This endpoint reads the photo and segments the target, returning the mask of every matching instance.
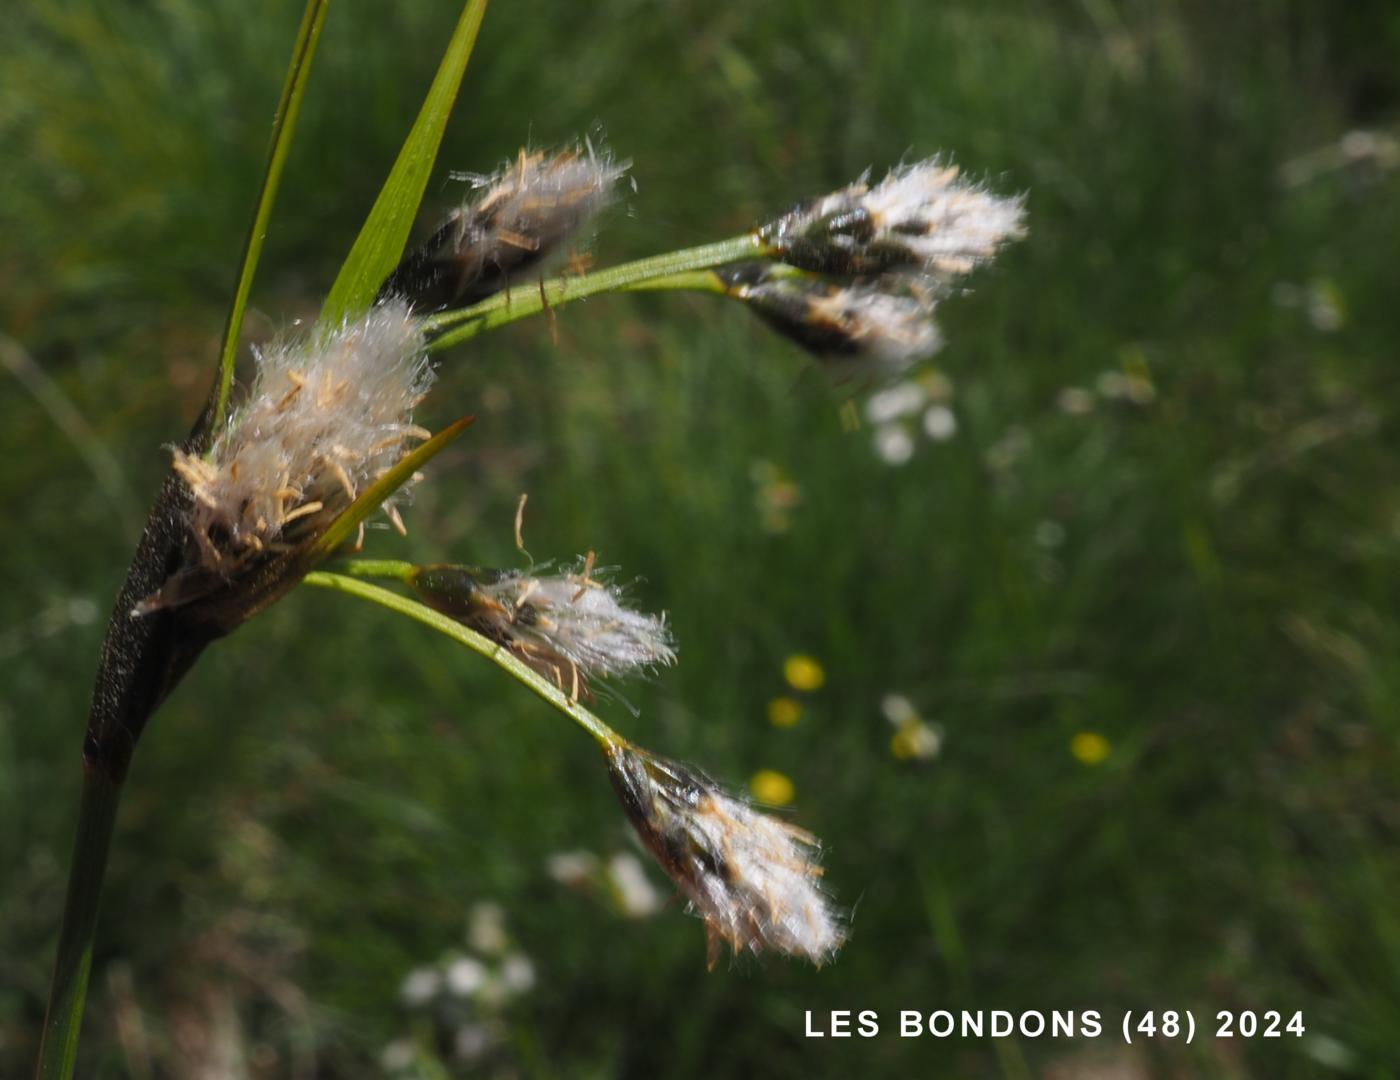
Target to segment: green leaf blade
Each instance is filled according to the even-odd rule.
[[[196,431],[196,439],[207,442],[222,426],[227,415],[237,353],[245,311],[294,133],[329,0],[308,0],[276,112],[262,184],[246,238],[241,266],[223,335],[218,380],[212,404]]]
[[[437,153],[487,6],[487,0],[468,0],[417,118],[386,181],[328,295],[319,318],[322,325],[332,325],[368,309],[381,286],[401,258],[426,187]]]

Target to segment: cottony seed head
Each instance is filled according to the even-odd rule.
[[[898,271],[926,273],[944,284],[992,259],[1004,242],[1024,237],[1024,198],[995,196],[982,185],[960,180],[958,167],[937,157],[893,170],[873,188],[864,177],[845,188],[802,205],[760,230],[760,235],[777,250],[784,261],[804,269],[846,277],[861,277]]]
[[[450,215],[424,246],[407,256],[381,289],[381,296],[396,295],[410,298],[419,310],[436,310],[452,304],[469,305],[492,295],[557,252],[615,198],[616,183],[629,168],[586,140],[554,154],[522,151],[494,174],[467,176],[476,192],[473,198]]]
[[[593,569],[585,559],[574,571],[551,575],[536,575],[514,570],[494,571],[447,566],[423,567],[414,577],[413,586],[426,603],[506,647],[562,689],[585,691],[592,676],[620,676],[676,662],[675,648],[664,617],[635,611],[625,606],[622,589],[607,580],[607,571]]]
[[[371,483],[397,462],[410,442],[428,434],[412,424],[412,412],[433,379],[419,327],[404,301],[380,303],[361,318],[297,341],[284,342],[257,354],[257,373],[247,401],[232,413],[206,458],[175,450],[173,468],[186,482],[193,496],[190,529],[200,566],[228,580],[267,553],[286,552],[310,543]]]
[[[943,341],[933,318],[936,305],[935,291],[919,281],[884,278],[846,283],[812,277],[775,274],[764,264],[755,264],[764,268],[757,271],[743,267],[719,272],[729,287],[729,295],[745,302],[772,327],[827,364],[833,374],[845,376],[869,372],[889,378],[903,373],[914,361],[934,354]]]
[[[630,821],[642,841],[705,922],[710,966],[714,965],[721,941],[735,953],[774,951],[823,963],[837,951],[844,939],[844,929],[820,884],[819,843],[811,834],[728,795],[705,776],[621,742],[607,749],[611,777]]]

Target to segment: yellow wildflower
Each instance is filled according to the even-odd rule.
[[[825,673],[820,663],[811,656],[803,654],[793,654],[784,661],[784,675],[790,686],[799,691],[816,691],[825,683]]]
[[[763,769],[754,774],[750,781],[750,788],[755,798],[763,803],[776,806],[790,805],[795,795],[794,783],[786,776],[774,770]]]
[[[803,710],[801,703],[789,696],[784,695],[773,698],[768,705],[768,719],[773,726],[785,728],[795,726],[802,717]]]
[[[900,760],[929,760],[936,757],[941,749],[941,735],[938,729],[922,721],[917,721],[899,725],[891,739],[890,746],[892,755]]]
[[[1099,733],[1090,731],[1080,731],[1073,736],[1070,743],[1070,752],[1082,764],[1090,766],[1101,764],[1109,755],[1111,748],[1107,739]]]

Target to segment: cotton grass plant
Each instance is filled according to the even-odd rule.
[[[494,569],[355,558],[365,521],[381,513],[402,533],[401,500],[426,465],[468,428],[469,416],[430,433],[413,418],[442,354],[502,325],[605,292],[688,290],[734,299],[819,359],[836,378],[876,379],[901,370],[939,347],[935,308],[958,293],[964,277],[1024,231],[1022,202],[967,182],[942,158],[902,166],[873,186],[866,178],[802,204],[738,237],[592,272],[566,264],[571,242],[620,194],[628,166],[588,139],[558,150],[527,149],[492,173],[465,175],[470,193],[419,248],[404,252],[485,8],[485,0],[467,2],[424,105],[315,322],[256,353],[256,375],[235,397],[234,366],[245,309],[329,1],[309,0],[275,119],[268,160],[223,337],[220,365],[205,409],[189,435],[171,450],[171,462],[107,626],[83,749],[84,784],[76,843],[38,1069],[40,1078],[72,1076],[107,854],[119,798],[133,753],[150,717],[207,647],[303,583],[333,590],[438,630],[513,676],[595,738],[629,823],[705,925],[711,965],[725,944],[736,954],[773,952],[824,963],[845,937],[844,921],[822,884],[818,840],[791,822],[759,811],[699,772],[631,744],[586,707],[603,681],[672,665],[680,652],[662,615],[633,611],[613,572],[596,566],[592,555],[564,566]]]

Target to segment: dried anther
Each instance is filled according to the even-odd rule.
[[[730,796],[702,774],[620,742],[607,748],[610,775],[625,811],[638,836],[705,922],[710,966],[715,963],[721,941],[737,953],[773,951],[804,957],[820,965],[832,956],[844,941],[844,930],[820,884],[822,870],[815,860],[820,846],[813,835]]]
[[[452,213],[427,242],[407,256],[383,286],[381,295],[409,298],[419,310],[437,310],[453,304],[470,305],[506,288],[512,277],[530,271],[560,249],[614,198],[615,185],[628,168],[586,142],[553,154],[521,150],[517,158],[492,175],[468,177],[478,192],[475,198]]]

